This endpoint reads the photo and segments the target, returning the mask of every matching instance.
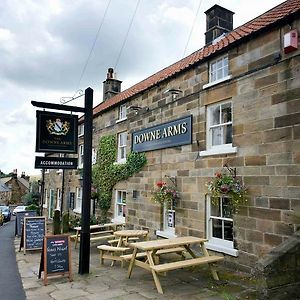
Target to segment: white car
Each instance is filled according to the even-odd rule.
[[[13,215],[16,215],[17,212],[21,212],[25,211],[27,206],[16,206],[18,207],[14,208],[13,213]]]

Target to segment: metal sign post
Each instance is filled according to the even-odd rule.
[[[59,110],[74,112],[84,112],[84,125],[85,129],[84,140],[84,155],[83,178],[83,189],[82,212],[82,229],[80,239],[79,267],[78,274],[84,274],[89,273],[90,255],[90,212],[91,190],[91,183],[92,177],[91,173],[92,161],[92,133],[93,111],[93,91],[90,87],[85,90],[85,108],[80,107],[58,104],[42,102],[31,101],[32,105],[38,107]]]
[[[93,111],[93,91],[90,87],[85,90],[85,104],[84,127],[84,145],[83,178],[83,191],[82,214],[82,229],[80,235],[80,242],[79,265],[79,274],[89,273],[90,255],[90,216],[91,194],[91,186],[92,176],[91,172],[92,164],[92,133]]]

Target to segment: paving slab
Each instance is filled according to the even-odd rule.
[[[109,261],[105,261],[105,265],[100,265],[99,260],[99,253],[96,247],[91,248],[90,255],[90,274],[78,275],[79,257],[79,249],[74,250],[74,244],[71,245],[72,257],[72,267],[73,281],[69,282],[68,276],[48,277],[48,285],[44,286],[43,280],[38,278],[38,274],[41,257],[41,251],[28,251],[25,255],[18,251],[19,238],[15,238],[16,257],[19,269],[27,299],[32,300],[41,299],[50,300],[66,300],[70,299],[83,300],[104,300],[108,299],[125,300],[163,299],[180,300],[199,300],[206,299],[210,300],[243,299],[255,300],[255,282],[252,282],[247,275],[239,273],[234,274],[230,271],[220,268],[217,270],[221,279],[218,283],[212,279],[209,269],[204,267],[184,269],[168,272],[166,276],[160,276],[161,284],[164,291],[163,295],[159,294],[156,289],[151,273],[138,267],[134,268],[130,280],[127,276],[128,263],[123,269],[118,262],[112,267]]]

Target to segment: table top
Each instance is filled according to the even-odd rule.
[[[90,229],[98,229],[110,227],[117,226],[125,225],[125,223],[107,223],[105,224],[100,224],[90,225]],[[78,227],[74,227],[75,230],[80,231],[81,231],[81,228],[83,227],[79,226]]]
[[[115,236],[122,237],[133,237],[146,236],[148,233],[148,231],[144,230],[122,230],[118,231],[115,231],[114,234]]]
[[[171,248],[185,245],[199,243],[203,243],[207,241],[207,239],[200,238],[191,236],[188,236],[184,237],[179,237],[167,239],[154,240],[139,242],[133,243],[129,243],[130,247],[139,249],[145,251],[160,249],[165,248],[163,249],[170,248]]]

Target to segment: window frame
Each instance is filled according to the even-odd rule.
[[[222,216],[213,216],[211,207],[212,207],[211,201],[211,197],[207,194],[206,203],[206,237],[208,241],[207,241],[206,245],[207,249],[209,249],[218,252],[225,253],[229,255],[237,257],[238,255],[238,250],[234,248],[234,241],[227,240],[223,238],[214,237],[213,234],[213,228],[212,221],[215,220],[220,220],[233,223],[232,224],[232,231],[234,226],[232,217],[230,218]],[[218,198],[223,200],[223,199],[227,197],[220,197]],[[224,232],[224,229],[222,224],[222,232]]]
[[[217,84],[223,82],[232,78],[232,77],[229,73],[229,61],[228,54],[226,54],[222,56],[215,59],[210,62],[209,61],[208,74],[209,72],[208,77],[209,77],[208,82],[207,84],[203,85],[203,89],[204,89]],[[222,71],[222,75],[219,79],[218,76],[218,70],[220,70]],[[222,64],[221,68],[217,68],[219,67],[217,66],[219,62],[222,62]],[[224,64],[224,62],[226,59],[227,64]],[[216,66],[215,70],[211,70],[215,67],[213,66]],[[225,74],[224,70],[227,69],[227,71]],[[216,74],[215,77],[216,78],[212,78],[215,76],[212,74]],[[225,67],[226,65],[226,69]]]
[[[80,137],[84,136],[84,124],[80,124],[78,127],[78,137]]]
[[[168,209],[167,204],[164,204],[163,207],[163,230],[158,230],[156,231],[156,235],[161,237],[168,238],[176,237],[177,235],[175,234],[176,222],[176,207],[174,203],[173,203],[170,209],[169,207]],[[169,227],[168,220],[170,212],[172,215],[173,213],[173,219],[174,227],[170,226]]]
[[[127,191],[125,190],[116,190],[115,193],[115,202],[114,209],[115,207],[114,216],[114,222],[118,221],[119,222],[125,222],[126,218],[127,210]],[[122,208],[122,214],[125,214],[125,216],[120,216],[119,213],[119,209],[120,205]],[[123,197],[125,194],[125,202],[123,202]],[[122,198],[122,202],[117,201]]]
[[[206,150],[202,151],[200,151],[200,156],[218,155],[223,154],[236,153],[237,151],[237,147],[233,147],[233,107],[232,101],[228,101],[224,101],[212,104],[212,105],[207,106],[206,111]],[[212,144],[213,137],[212,136],[212,130],[210,129],[227,126],[231,124],[232,136],[232,141],[231,143],[215,145]],[[223,123],[222,124],[221,119],[222,107],[230,103],[231,105],[231,121],[230,121]],[[220,123],[213,125],[212,122],[212,114],[214,110],[217,107],[219,107],[220,113],[220,117],[219,119]]]
[[[84,152],[84,144],[80,144],[78,147],[78,168],[83,168]]]
[[[127,149],[127,131],[122,131],[124,132],[119,132],[117,136],[117,142],[118,140],[117,147],[117,163],[125,163],[126,161]],[[124,144],[120,145],[122,135],[126,136],[125,137]],[[121,157],[123,148],[124,150],[124,157]]]
[[[81,214],[82,206],[82,187],[78,187],[77,185],[76,190],[75,208],[73,210],[73,212]]]
[[[127,119],[127,108],[126,104],[123,104],[119,106],[118,113],[118,120],[116,121],[117,123],[123,121]]]

